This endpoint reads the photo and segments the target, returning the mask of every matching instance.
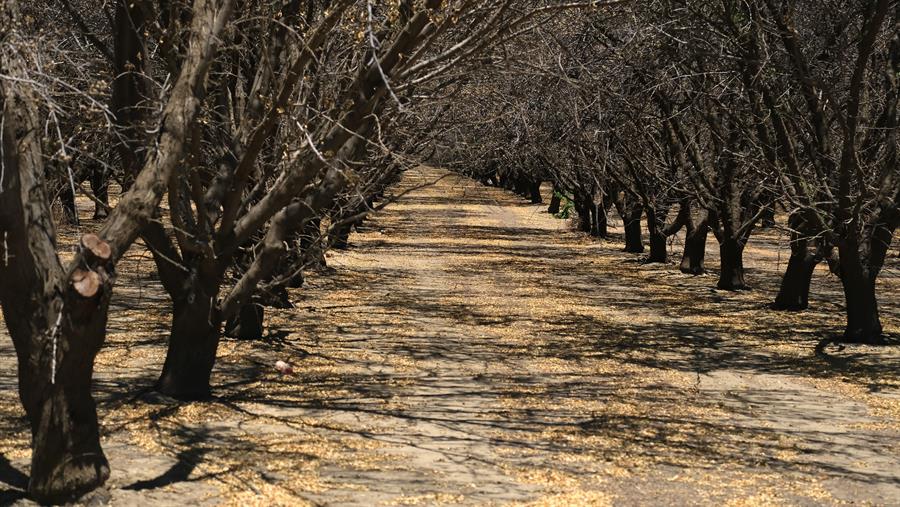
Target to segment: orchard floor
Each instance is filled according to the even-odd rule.
[[[747,258],[752,292],[731,293],[714,290],[716,276],[685,277],[672,265],[644,265],[638,256],[622,253],[618,228],[607,242],[591,240],[517,196],[424,167],[408,173],[397,190],[440,180],[413,192],[368,222],[368,231],[353,236],[351,249],[329,255],[330,273],[309,274],[306,287],[292,292],[295,309],[269,311],[268,339],[260,342],[223,341],[214,375],[215,398],[205,403],[179,404],[148,392],[162,365],[169,308],[154,277],[150,255],[136,247],[124,263],[110,321],[108,343],[97,362],[95,388],[112,475],[105,496],[114,505],[779,505],[900,504],[900,347],[835,346],[829,342],[842,328],[840,283],[822,269],[815,277],[811,311],[789,315],[768,310],[787,259],[783,234],[773,230],[753,236]],[[29,455],[28,434],[17,399],[14,354],[4,328],[0,348],[0,503],[22,501]],[[880,288],[883,321],[894,342],[900,341],[900,263],[894,257]],[[297,374],[282,377],[272,367],[277,360],[291,361]],[[716,248],[711,242],[708,266],[717,266]],[[70,244],[78,231],[70,228],[62,235]]]

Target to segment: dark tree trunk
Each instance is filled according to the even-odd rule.
[[[824,243],[825,239],[818,229],[811,225],[816,223],[800,212],[794,212],[789,218],[789,224],[791,231],[791,255],[777,296],[772,306],[776,310],[799,311],[808,309],[808,298],[813,274],[817,265],[824,259],[830,259],[833,247]]]
[[[241,307],[238,315],[227,322],[225,329],[225,335],[231,337],[246,340],[261,340],[263,335],[264,311],[264,307],[256,303],[251,303]]]
[[[161,375],[156,385],[157,391],[180,400],[195,400],[208,398],[211,392],[210,380],[220,336],[222,320],[216,304],[217,283],[203,282],[195,279],[190,281],[186,289],[189,293],[185,297],[173,298],[173,320],[166,358]]]
[[[93,195],[103,204],[95,203],[94,220],[102,220],[108,217],[109,194],[108,192],[109,176],[107,170],[101,165],[98,164],[91,167],[90,180],[91,187]]]
[[[331,247],[337,250],[347,250],[349,247],[349,238],[352,228],[352,223],[346,223],[348,224],[343,224],[336,227],[333,234],[333,238]]]
[[[139,126],[146,111],[139,106],[147,96],[147,82],[144,74],[148,58],[144,44],[145,19],[144,15],[146,8],[138,2],[131,2],[124,0],[115,0],[115,18],[113,40],[113,70],[115,78],[112,83],[111,105],[116,121],[123,135],[116,146],[124,172],[126,184],[131,180],[143,164],[143,158],[140,148],[143,135]]]
[[[562,199],[559,192],[555,188],[547,211],[550,214],[556,215],[560,212],[561,204]]]
[[[578,230],[590,234],[592,221],[590,201],[582,193],[576,193],[574,196],[574,204],[578,222]]]
[[[842,280],[847,308],[847,326],[842,340],[849,343],[879,344],[883,343],[882,329],[875,292],[875,284],[866,277],[848,276],[847,272],[843,272]]]
[[[46,338],[45,334],[31,337],[32,347],[28,358],[20,356],[18,372],[21,399],[32,429],[32,455],[29,492],[34,499],[43,503],[61,503],[71,501],[105,483],[109,476],[109,465],[100,444],[96,407],[91,392],[92,364],[105,335],[104,330],[93,329],[88,337],[83,332],[57,338],[59,347],[63,345],[68,349],[68,355],[57,367],[54,384],[50,382],[50,371],[37,361]],[[82,338],[89,338],[89,342],[82,342]]]
[[[602,202],[599,204],[592,204],[593,217],[592,224],[591,235],[596,237],[605,238],[608,236],[608,218],[604,204]]]
[[[875,280],[865,268],[857,247],[854,241],[848,241],[839,247],[840,275],[844,291],[847,316],[847,324],[843,337],[843,341],[848,343],[883,344],[882,329],[875,290]]]
[[[302,255],[312,268],[323,268],[327,266],[324,254],[324,247],[319,243],[321,240],[321,220],[318,216],[310,219],[303,225],[301,232],[300,243],[301,256]],[[301,281],[300,285],[302,285],[302,273],[301,276]]]
[[[109,478],[109,465],[100,445],[97,412],[90,392],[94,359],[104,340],[113,275],[110,246],[95,235],[82,237],[82,248],[95,247],[98,253],[89,256],[80,250],[70,272],[64,269],[56,253],[55,234],[45,187],[36,108],[33,97],[8,83],[0,83],[0,109],[2,113],[2,164],[4,176],[0,182],[0,238],[0,298],[4,319],[16,351],[20,399],[31,428],[32,443],[31,472],[28,488],[31,497],[41,503],[60,503],[71,501],[103,484]]]
[[[644,246],[642,240],[642,229],[640,221],[642,213],[642,208],[638,206],[626,207],[626,211],[623,217],[625,238],[625,246],[624,251],[630,253],[644,253]]]
[[[760,227],[765,229],[766,228],[770,228],[776,226],[775,215],[775,204],[773,203],[766,206],[760,219]]]
[[[518,176],[515,179],[514,189],[515,193],[523,197],[529,197],[530,191],[530,185],[526,177]]]
[[[541,192],[541,181],[530,182],[530,198],[532,204],[539,204],[543,203],[543,198]]]
[[[93,362],[104,341],[108,306],[107,289],[90,298],[82,298],[73,290],[68,290],[63,303],[52,296],[39,303],[40,309],[33,308],[36,301],[17,303],[24,291],[19,291],[13,276],[4,276],[5,289],[11,290],[16,294],[3,293],[4,316],[15,345],[18,358],[18,374],[20,397],[32,430],[32,455],[29,494],[41,503],[61,503],[71,501],[105,483],[109,476],[109,465],[100,445],[97,412],[91,393]],[[55,334],[55,348],[46,338]]]
[[[704,264],[709,226],[709,219],[708,212],[704,211],[705,216],[696,223],[691,219],[689,219],[686,230],[684,250],[680,267],[680,271],[686,274],[699,275],[705,273],[705,269]]]
[[[665,221],[665,216],[662,211],[655,209],[649,209],[646,213],[646,218],[650,247],[650,252],[649,256],[646,260],[647,263],[664,263],[668,262],[667,241],[667,237],[664,231]]]
[[[75,195],[69,183],[65,182],[63,187],[59,193],[60,203],[63,210],[66,221],[69,225],[80,225],[80,222],[75,201]]]
[[[744,278],[743,256],[744,242],[726,235],[720,239],[720,275],[717,287],[723,290],[747,290],[750,288],[746,284]]]
[[[772,307],[777,310],[800,311],[808,308],[808,298],[813,274],[820,258],[807,252],[804,244],[802,252],[796,252],[791,254],[778,294]]]

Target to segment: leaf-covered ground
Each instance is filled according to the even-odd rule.
[[[838,347],[828,343],[842,328],[840,283],[823,269],[817,273],[809,312],[788,314],[768,310],[788,255],[784,235],[773,229],[753,236],[747,256],[752,293],[714,291],[715,276],[682,276],[674,265],[642,265],[638,256],[622,253],[618,234],[604,242],[591,240],[516,196],[425,167],[407,174],[399,190],[438,180],[436,184],[417,190],[367,223],[349,251],[329,254],[329,272],[309,274],[306,287],[292,292],[295,309],[269,310],[266,342],[224,341],[214,375],[215,398],[205,403],[178,404],[148,392],[163,363],[169,307],[153,274],[151,257],[138,246],[122,266],[106,347],[97,360],[96,384],[105,444],[113,471],[108,494],[114,505],[657,505],[900,504],[900,350],[896,347]],[[0,344],[0,503],[21,500],[29,454],[27,429],[17,400],[14,353],[4,329]],[[881,305],[886,332],[900,338],[900,263],[894,258],[881,281]],[[297,374],[283,377],[272,367],[280,359],[293,364]],[[63,249],[80,230],[65,228]],[[712,242],[707,265],[718,264]]]

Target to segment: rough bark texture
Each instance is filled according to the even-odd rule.
[[[32,463],[28,491],[35,500],[46,503],[68,502],[103,484],[109,476],[109,467],[100,445],[96,408],[90,392],[93,361],[104,340],[109,296],[113,279],[108,254],[101,259],[89,251],[80,255],[81,262],[65,271],[56,255],[55,234],[45,187],[35,99],[26,90],[7,84],[2,91],[3,128],[2,137],[4,178],[0,190],[0,281],[0,299],[5,321],[17,353],[20,398],[32,430]],[[85,290],[70,281],[76,267],[84,268],[101,282]],[[9,72],[12,62],[4,62],[3,71]],[[104,241],[92,246],[108,248]]]
[[[211,392],[210,379],[221,331],[222,319],[214,300],[219,285],[213,281],[193,280],[185,298],[173,303],[173,319],[166,358],[161,375],[156,386],[157,391],[177,399],[186,400],[196,400],[208,398]]]

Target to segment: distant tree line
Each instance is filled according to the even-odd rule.
[[[540,200],[534,189],[542,181],[552,182],[555,192],[549,211],[558,212],[561,198],[573,203],[582,231],[601,237],[607,236],[607,216],[614,211],[623,220],[626,252],[643,252],[648,243],[647,262],[668,262],[667,239],[684,230],[681,272],[703,274],[707,239],[712,232],[720,248],[719,290],[747,290],[743,264],[744,250],[755,230],[772,225],[776,215],[789,217],[783,225],[790,233],[791,254],[773,309],[793,311],[806,310],[814,268],[824,261],[843,284],[846,318],[843,341],[874,344],[883,340],[876,287],[900,219],[900,171],[898,165],[898,101],[900,74],[900,3],[891,0],[807,1],[791,0],[651,0],[600,12],[582,12],[556,19],[520,42],[517,60],[465,87],[442,115],[439,159],[460,171]]]

